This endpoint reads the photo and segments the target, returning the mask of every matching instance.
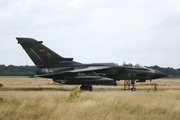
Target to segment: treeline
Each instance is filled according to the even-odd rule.
[[[37,68],[38,67],[32,66],[27,66],[29,65],[23,66],[17,66],[11,65],[7,66],[3,65],[0,65],[0,76],[32,76],[36,74]]]
[[[37,67],[35,66],[27,66],[29,65],[23,66],[17,66],[11,65],[7,66],[3,65],[0,65],[0,76],[31,76],[35,75],[37,71]],[[157,66],[152,66],[147,68],[151,68],[157,70],[158,70],[165,73],[165,74],[169,75],[173,77],[180,77],[180,68],[176,69],[168,67],[169,68],[165,68]]]

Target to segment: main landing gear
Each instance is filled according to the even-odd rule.
[[[124,91],[127,90],[136,91],[135,82],[135,80],[124,80]],[[132,85],[132,88],[129,87]]]
[[[92,89],[92,85],[88,84],[82,84],[80,88],[80,90],[87,91],[92,91],[93,87]]]

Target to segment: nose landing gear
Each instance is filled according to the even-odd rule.
[[[135,82],[135,80],[124,80],[124,91],[127,90],[136,91]],[[132,84],[132,88],[130,87]]]

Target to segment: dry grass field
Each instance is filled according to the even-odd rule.
[[[0,77],[0,83],[4,84],[5,88],[0,88],[0,120],[50,120],[48,119],[55,120],[153,120],[180,120],[180,79],[161,79],[151,82],[147,81],[146,83],[137,83],[137,92],[123,91],[123,82],[118,82],[118,86],[94,86],[94,92],[85,92],[79,91],[78,87],[74,85],[53,85],[51,80],[48,80],[40,78],[14,77]],[[153,87],[156,82],[158,91],[154,92]],[[35,88],[42,88],[40,89],[33,89]]]
[[[78,85],[64,85],[58,84],[60,85],[54,85],[51,79],[39,78],[34,78],[14,76],[10,77],[4,76],[0,76],[0,83],[4,84],[5,88],[1,89],[0,90],[41,90],[43,89],[47,90],[51,90],[51,88],[54,90],[71,91]],[[140,83],[136,83],[136,86],[137,90],[149,90],[153,89],[154,85],[157,84],[158,91],[159,90],[180,90],[180,79],[176,78],[166,78],[162,79],[159,79],[151,81],[153,82],[148,81]],[[93,90],[97,91],[100,90],[122,90],[124,89],[123,84],[124,86],[124,82],[122,81],[118,81],[118,86],[102,86],[93,85]]]

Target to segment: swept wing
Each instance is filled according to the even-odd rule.
[[[71,70],[62,71],[54,73],[43,74],[39,75],[35,75],[35,77],[39,77],[52,78],[62,78],[68,74],[68,75],[72,75],[80,73],[95,72],[93,71],[104,70],[110,69],[110,67],[104,66],[91,66],[89,67],[79,69],[75,69]]]

